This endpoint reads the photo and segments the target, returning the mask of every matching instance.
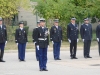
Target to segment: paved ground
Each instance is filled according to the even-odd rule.
[[[0,75],[100,75],[100,57],[98,55],[98,51],[96,50],[92,50],[91,52],[91,56],[94,58],[90,59],[84,59],[83,56],[83,52],[84,51],[81,50],[77,51],[77,57],[80,59],[75,60],[71,60],[69,57],[69,51],[61,51],[61,59],[62,59],[61,61],[57,61],[53,60],[53,58],[52,51],[49,51],[48,54],[48,62],[47,66],[49,71],[47,72],[40,72],[39,70],[38,63],[35,59],[35,53],[33,52],[26,52],[26,62],[19,62],[17,58],[17,54],[16,52],[12,53],[5,53],[4,60],[6,60],[6,62],[4,63],[0,63]]]

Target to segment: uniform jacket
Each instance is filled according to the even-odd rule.
[[[90,24],[88,24],[88,27],[86,24],[82,24],[84,25],[81,25],[80,31],[81,35],[81,38],[87,40],[91,40],[92,38],[92,25]]]
[[[24,27],[22,31],[19,27],[17,30],[16,28],[15,37],[15,42],[18,43],[24,43],[28,42],[27,37],[27,33],[25,29],[24,30]]]
[[[61,42],[62,38],[62,29],[59,25],[57,29],[56,26],[52,26],[50,30],[50,40],[56,42]]]
[[[33,29],[32,38],[33,38],[33,42],[36,42],[36,38],[38,30],[38,27],[37,27]]]
[[[46,36],[45,33],[46,32],[48,31],[48,27],[47,29],[45,26],[43,31],[42,27],[38,27],[37,29],[36,40],[36,45],[39,45],[40,48],[47,48],[49,44],[49,35]],[[44,40],[38,40],[40,39],[46,39]]]
[[[96,37],[100,39],[100,26],[99,24],[96,28]]]
[[[75,27],[71,22],[67,27],[67,38],[71,40],[77,40],[78,39],[79,31],[77,24],[75,24]]]
[[[2,25],[2,29],[0,26],[0,43],[5,43],[6,40],[7,42],[7,30],[5,25]]]

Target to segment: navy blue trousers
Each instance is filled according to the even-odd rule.
[[[0,51],[1,49],[0,54],[0,60],[4,59],[3,58],[4,53],[5,43],[0,43]]]
[[[18,58],[21,60],[25,60],[25,55],[26,43],[18,43]]]
[[[40,48],[39,51],[39,68],[42,69],[46,69],[47,59],[47,48]]]
[[[60,57],[60,50],[61,42],[54,42],[53,47],[53,51],[54,59],[59,59]]]
[[[5,47],[5,43],[0,43],[0,50],[4,50]]]
[[[39,60],[39,53],[37,48],[35,44],[35,49],[36,55],[36,59]]]

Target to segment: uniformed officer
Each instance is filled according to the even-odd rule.
[[[52,41],[53,45],[53,50],[54,60],[61,60],[60,57],[60,50],[62,39],[62,29],[59,25],[59,21],[60,20],[56,19],[54,21],[54,26],[51,27],[50,32],[50,40]]]
[[[70,55],[71,59],[77,59],[76,55],[77,45],[78,40],[79,42],[78,36],[79,32],[78,25],[75,23],[76,19],[77,18],[71,18],[71,23],[69,23],[69,25],[67,27],[67,37],[70,44]]]
[[[98,43],[99,51],[99,57],[100,55],[100,19],[99,22],[98,20],[99,24],[96,28],[96,35]]]
[[[92,26],[89,22],[89,19],[87,18],[85,19],[84,20],[84,24],[80,26],[82,27],[80,28],[81,38],[83,39],[84,45],[84,58],[93,58],[91,57],[90,57],[89,53],[90,55],[90,49],[92,37]]]
[[[38,30],[38,27],[40,27],[40,21],[37,22],[37,27],[33,29],[33,34],[32,35],[33,41],[35,45],[36,57],[37,62],[39,59],[38,51],[36,45],[36,34]]]
[[[19,27],[20,28],[16,29],[15,36],[15,41],[18,46],[18,55],[19,61],[25,61],[25,55],[26,43],[28,42],[27,37],[27,33],[25,27],[24,29],[24,24],[21,20],[21,22],[19,22]]]
[[[5,45],[7,42],[7,31],[6,26],[2,24],[2,18],[0,16],[0,62],[5,62],[3,59],[4,51]]]
[[[40,19],[40,27],[38,29],[36,37],[36,44],[39,54],[39,65],[40,71],[48,71],[47,68],[46,63],[47,65],[47,51],[49,43],[49,38],[48,33],[49,35],[48,29],[49,28],[45,27],[45,19]]]

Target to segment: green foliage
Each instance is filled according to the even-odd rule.
[[[14,39],[15,35],[15,30],[19,27],[17,26],[8,26],[7,28],[8,40],[9,41],[15,41],[15,37]],[[24,27],[26,30],[28,34],[29,27],[28,26],[24,26]]]
[[[30,0],[0,0],[0,17],[7,18],[11,18],[16,14],[18,13],[18,8],[22,7],[23,8],[28,8],[28,5],[30,4],[28,4]]]
[[[70,21],[71,16],[72,17],[76,17],[77,19],[78,24],[80,21],[80,23],[83,22],[83,19],[88,17],[91,18],[95,17],[100,18],[100,0],[38,0],[38,2],[37,0],[38,4],[39,5],[35,6],[34,13],[39,13],[37,14],[41,17],[44,17],[46,20],[53,19],[57,18],[60,19],[61,25],[63,29],[63,33],[64,37],[62,38],[66,38],[66,29],[67,25]]]

